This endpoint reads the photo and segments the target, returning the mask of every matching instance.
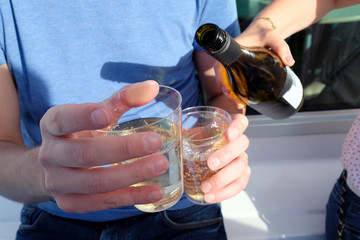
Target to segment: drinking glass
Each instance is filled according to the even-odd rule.
[[[183,131],[183,151],[184,173],[184,185],[187,198],[192,202],[196,204],[203,205],[209,204],[204,200],[204,195],[201,189],[201,183],[213,176],[218,171],[212,171],[207,164],[207,160],[210,154],[224,146],[227,142],[225,135],[226,130],[231,121],[231,117],[230,114],[220,108],[208,106],[199,106],[185,109],[182,111]]]
[[[148,204],[139,204],[134,207],[145,212],[156,212],[164,210],[174,205],[181,197],[183,193],[183,172],[182,153],[181,134],[181,107],[182,99],[180,93],[176,90],[170,87],[154,84],[154,87],[159,88],[159,92],[153,100],[145,105],[133,108],[121,115],[117,123],[108,129],[98,130],[96,134],[104,136],[123,136],[136,133],[149,131],[157,133],[161,136],[163,143],[160,153],[167,157],[169,164],[168,170],[160,176],[153,179],[135,184],[132,186],[157,185],[162,187],[165,193],[164,197],[159,201]],[[114,99],[121,99],[121,94],[125,91],[121,90],[112,95],[108,100],[102,101],[104,104],[113,108],[114,115],[117,115],[116,102]],[[134,158],[117,164],[128,164],[134,161],[140,160],[142,158]]]

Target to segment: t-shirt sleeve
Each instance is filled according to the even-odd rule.
[[[208,23],[213,23],[226,30],[232,37],[237,37],[240,33],[240,28],[239,24],[236,4],[236,0],[223,0],[219,1],[209,0],[205,0],[203,1],[199,1],[199,7],[198,11],[199,15],[197,27],[199,27],[203,24]],[[198,50],[202,48],[199,47],[194,38],[194,47]]]

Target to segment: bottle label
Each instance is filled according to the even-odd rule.
[[[297,109],[300,105],[302,101],[303,95],[303,88],[299,78],[296,75],[289,67],[286,67],[287,73],[287,78],[286,82],[288,82],[284,85],[291,84],[290,87],[283,90],[287,91],[283,93],[283,98],[295,109]]]

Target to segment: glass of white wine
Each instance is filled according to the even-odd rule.
[[[227,142],[225,135],[226,130],[231,121],[231,117],[229,113],[220,108],[208,106],[200,106],[184,109],[182,112],[183,134],[183,151],[184,173],[184,185],[187,198],[195,204],[204,205],[209,204],[205,201],[203,192],[201,190],[201,184],[215,174],[218,171],[213,171],[208,167],[207,162],[208,157],[215,151],[224,146]]]
[[[119,120],[108,129],[97,130],[95,135],[104,136],[123,136],[136,133],[149,131],[158,133],[161,136],[163,144],[160,154],[166,156],[169,162],[169,168],[164,174],[151,180],[138,183],[133,185],[134,187],[148,185],[157,185],[163,188],[165,195],[160,201],[148,204],[139,204],[134,207],[145,212],[155,212],[162,211],[176,204],[183,194],[183,172],[182,153],[181,134],[181,110],[182,99],[180,93],[176,90],[170,87],[161,85],[154,84],[153,86],[146,85],[146,91],[141,89],[133,89],[137,87],[132,85],[131,90],[140,94],[134,98],[141,98],[143,94],[147,94],[153,90],[148,87],[155,87],[154,91],[158,91],[158,93],[152,101],[142,106],[138,106],[130,109],[123,113],[124,109],[117,108],[117,101],[123,98],[122,94],[127,94],[124,89],[116,92],[106,99],[100,102],[112,108],[114,115]],[[142,158],[136,158],[117,163],[120,164],[128,164],[134,161],[140,160]],[[138,87],[145,87],[140,83]]]

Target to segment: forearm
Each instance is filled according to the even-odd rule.
[[[44,173],[37,157],[38,156],[39,148],[30,149],[16,144],[2,141],[0,144],[0,166],[1,164],[0,173],[0,194],[5,197],[18,202],[27,203],[32,203],[39,202],[50,199],[50,196],[46,193],[44,185]]]
[[[359,0],[289,0],[274,0],[271,4],[262,11],[255,17],[253,22],[262,21],[266,21],[263,19],[267,17],[271,19],[276,27],[276,30],[282,37],[284,39],[301,30],[318,21],[323,17],[329,12],[334,9],[349,6],[360,2]],[[268,25],[271,23],[267,23]]]

